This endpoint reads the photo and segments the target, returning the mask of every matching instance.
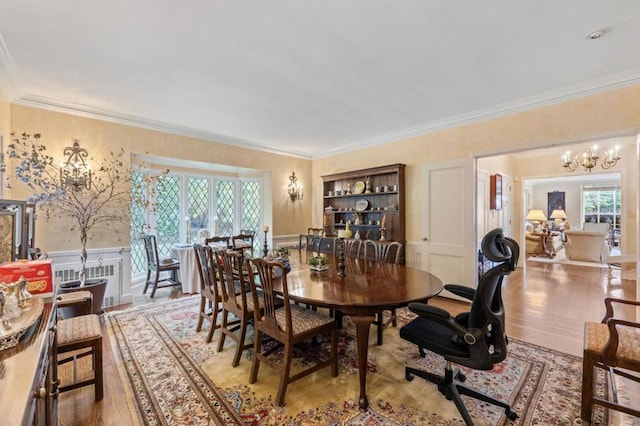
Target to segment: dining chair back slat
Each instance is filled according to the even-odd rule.
[[[398,264],[400,263],[403,245],[402,243],[394,241],[395,242],[381,242],[370,240],[366,240],[364,243],[364,255],[365,259],[375,260],[375,261]]]
[[[217,322],[221,302],[217,270],[217,263],[214,262],[213,251],[211,247],[206,245],[194,244],[194,250],[196,254],[196,262],[200,280],[200,306],[199,317],[196,329],[197,332],[201,331],[204,319],[210,322],[211,326],[205,342],[207,343],[211,342],[216,329],[220,328]],[[212,313],[207,313],[210,308]]]
[[[307,234],[299,234],[299,243],[298,247],[300,250],[304,248],[304,249],[309,250],[313,245],[313,241],[317,238],[323,236],[324,230],[321,228],[315,228],[311,227],[307,229]]]
[[[253,319],[254,309],[261,311],[262,302],[259,297],[254,303],[245,281],[246,276],[242,262],[243,256],[239,253],[229,250],[221,250],[216,252],[216,256],[220,265],[219,272],[221,286],[222,314],[221,336],[216,351],[221,352],[224,346],[225,337],[228,336],[236,342],[236,351],[231,365],[235,367],[239,364],[242,352],[254,345],[245,341],[249,321]],[[233,314],[239,321],[229,321],[229,314]],[[234,326],[239,323],[239,327]]]
[[[364,244],[364,258],[374,260],[380,262],[398,264],[400,263],[403,244],[399,242],[380,242],[368,240]],[[383,311],[378,312],[373,323],[377,326],[377,345],[383,345],[383,330],[390,325],[397,327],[397,319],[396,308],[390,309],[390,317],[385,321]]]
[[[353,258],[357,259],[360,258],[361,254],[362,240],[358,239],[343,239],[342,241],[344,245],[343,248],[344,254],[346,258]]]
[[[250,256],[253,256],[253,251],[254,237],[253,230],[251,234],[243,234],[243,233],[231,237],[232,243],[232,247],[237,248],[241,247],[240,243],[244,245],[243,251],[247,251]]]
[[[205,245],[209,245],[218,246],[222,247],[223,246],[226,248],[230,247],[230,243],[231,237],[227,236],[213,236],[215,237],[206,238],[204,242]]]

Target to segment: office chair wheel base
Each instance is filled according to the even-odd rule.
[[[414,378],[414,374],[410,372],[406,372],[405,377],[407,381],[412,381]]]
[[[466,375],[465,375],[461,373],[460,372],[457,376],[457,380],[461,382],[465,382],[466,380]]]
[[[519,418],[519,415],[515,412],[510,409],[511,408],[506,408],[505,411],[506,416],[511,420],[515,420]]]

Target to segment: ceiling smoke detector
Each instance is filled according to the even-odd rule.
[[[605,29],[599,29],[597,30],[592,32],[587,35],[587,39],[593,40],[601,38],[605,33]]]

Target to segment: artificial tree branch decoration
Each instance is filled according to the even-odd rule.
[[[33,193],[27,201],[36,204],[44,213],[47,220],[55,217],[73,221],[71,231],[78,231],[81,248],[81,268],[80,275],[81,287],[86,283],[87,244],[97,230],[119,231],[117,225],[130,222],[130,208],[132,202],[146,210],[154,207],[143,195],[145,191],[137,186],[148,185],[153,177],[141,180],[132,180],[132,170],[125,158],[123,149],[109,154],[96,162],[93,157],[87,159],[94,164],[90,186],[81,188],[66,185],[62,182],[59,167],[47,152],[46,146],[40,143],[41,134],[37,133],[31,134],[23,133],[18,136],[12,132],[11,141],[3,155],[3,161],[0,168],[4,173],[9,166],[4,162],[8,161],[14,171],[15,178],[26,185]],[[7,176],[7,187],[11,187],[11,176]],[[154,178],[159,181],[168,170]],[[132,193],[139,196],[132,197]]]

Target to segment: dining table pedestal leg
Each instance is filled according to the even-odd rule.
[[[365,411],[368,407],[368,400],[366,394],[366,382],[369,334],[370,326],[375,318],[374,314],[367,316],[352,316],[351,318],[355,324],[356,328],[357,347],[358,357],[358,366],[360,383],[359,408]]]

